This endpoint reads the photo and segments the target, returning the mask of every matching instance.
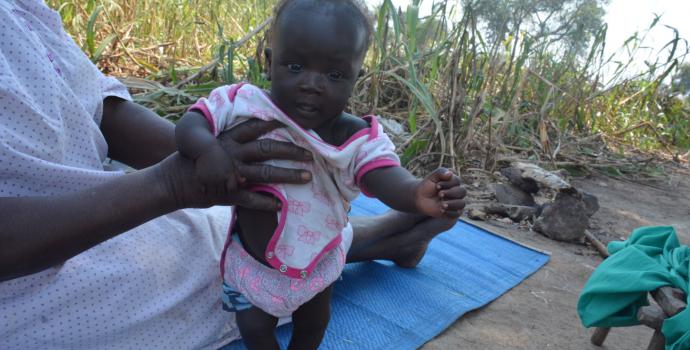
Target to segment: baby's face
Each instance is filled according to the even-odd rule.
[[[278,107],[302,127],[308,129],[314,129],[325,124],[341,114],[345,107],[360,71],[365,51],[366,34],[364,29],[357,25],[357,21],[350,18],[337,16],[337,13],[327,14],[306,11],[292,10],[284,14],[274,30],[273,45],[269,57],[271,84],[271,96]]]

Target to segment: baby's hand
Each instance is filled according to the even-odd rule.
[[[464,198],[466,194],[466,190],[460,184],[460,177],[454,174],[450,170],[443,168],[438,168],[421,181],[417,187],[415,193],[415,204],[419,212],[434,217],[441,217],[458,218],[460,215],[465,205]]]
[[[200,180],[203,185],[202,192],[207,194],[224,195],[235,192],[242,181],[238,174],[235,166],[231,159],[219,143],[217,143],[198,156],[195,161],[195,171]]]

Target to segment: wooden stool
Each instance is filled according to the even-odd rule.
[[[650,293],[652,297],[658,305],[653,304],[643,307],[638,310],[637,317],[640,323],[654,329],[655,331],[647,348],[649,350],[663,350],[665,346],[665,339],[661,331],[661,327],[664,320],[669,317],[673,316],[682,311],[687,307],[685,294],[679,289],[666,286],[658,289]],[[601,346],[605,340],[611,328],[595,328],[590,341],[595,345]]]

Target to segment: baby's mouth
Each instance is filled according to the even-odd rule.
[[[298,103],[296,106],[299,111],[306,113],[313,113],[317,111],[317,107],[311,104],[302,103]]]

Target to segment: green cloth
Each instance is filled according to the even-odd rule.
[[[669,285],[681,289],[688,295],[689,282],[688,271],[690,264],[690,247],[680,245],[674,229],[670,227],[644,227],[635,229],[627,241],[609,243],[608,248],[611,255],[601,263],[584,286],[578,304],[578,312],[584,327],[617,327],[639,325],[636,315],[639,308],[648,304],[647,293],[660,287]],[[690,308],[664,321],[662,331],[666,339],[666,350],[690,350]]]

